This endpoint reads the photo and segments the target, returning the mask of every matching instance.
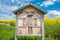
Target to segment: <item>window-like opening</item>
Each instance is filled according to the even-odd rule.
[[[18,26],[23,26],[23,19],[21,18],[19,19],[18,20]]]
[[[39,25],[41,24],[39,19],[37,19],[37,26],[41,26]]]
[[[30,14],[26,17],[32,17],[34,15]]]
[[[33,32],[33,28],[32,27],[28,27],[28,34],[32,34]]]

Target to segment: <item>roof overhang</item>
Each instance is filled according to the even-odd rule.
[[[44,11],[35,6],[31,4],[27,4],[29,5],[26,5],[22,7],[17,9],[18,10],[13,11],[14,14],[18,14],[16,13],[27,7],[31,6],[37,9],[43,13],[44,14],[48,13]]]

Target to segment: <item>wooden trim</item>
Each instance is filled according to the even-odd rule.
[[[40,18],[41,15],[36,12],[35,13],[40,19],[41,17]]]
[[[33,28],[41,28],[43,26],[33,26]],[[18,26],[18,28],[24,28],[28,26],[26,26]]]
[[[28,33],[28,25],[26,28],[27,33],[26,31],[27,35]]]
[[[37,18],[34,18],[34,24],[35,22],[34,26],[37,26]]]
[[[24,25],[24,21],[25,19],[23,17],[23,27]]]
[[[42,40],[44,40],[44,14],[42,17]]]
[[[18,26],[18,28],[26,28],[26,26]]]
[[[32,34],[28,34],[24,35],[17,35],[20,36],[43,36],[40,34],[36,34],[38,35]]]
[[[17,40],[17,33],[18,23],[18,19],[16,14],[16,22],[15,33],[15,40]]]

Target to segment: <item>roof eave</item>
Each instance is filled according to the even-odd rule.
[[[25,5],[21,8],[17,9],[14,11],[12,12],[15,14],[22,9],[30,5],[41,11],[43,14],[43,15],[47,13],[47,12],[41,10],[37,7],[31,4],[27,5]]]

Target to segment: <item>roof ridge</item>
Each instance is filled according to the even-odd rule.
[[[20,10],[31,5],[33,7],[34,7],[39,10],[45,14],[46,14],[46,12],[38,8],[37,6],[30,3],[31,4],[24,5],[16,10],[12,12],[15,13]]]

